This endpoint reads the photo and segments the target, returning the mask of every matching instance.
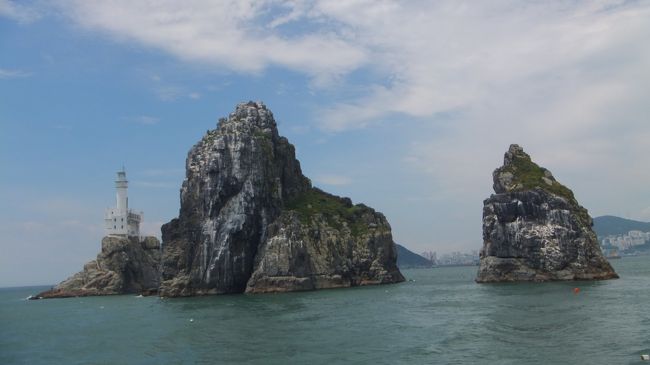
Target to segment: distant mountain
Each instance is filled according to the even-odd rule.
[[[632,220],[614,216],[601,216],[593,219],[594,223],[594,230],[599,238],[605,237],[609,235],[617,235],[624,234],[630,231],[635,230],[646,232],[650,232],[650,223]]]
[[[411,268],[427,268],[432,267],[432,262],[425,258],[409,250],[402,245],[396,244],[398,254],[397,257],[397,265],[400,269]]]

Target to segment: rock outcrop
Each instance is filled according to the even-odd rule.
[[[124,294],[134,293],[139,294],[156,294],[160,281],[160,261],[161,253],[159,240],[154,237],[145,237],[142,241],[135,237],[128,238],[124,237],[107,236],[102,239],[102,249],[96,259],[85,264],[83,270],[73,275],[50,290],[43,292],[32,297],[34,299],[58,298],[82,296],[90,296]]]
[[[216,129],[209,131],[189,152],[186,164],[186,176],[181,189],[179,217],[162,226],[163,244],[161,296],[185,296],[230,293],[291,291],[398,282],[404,280],[396,265],[396,252],[389,224],[383,215],[364,205],[353,205],[349,199],[333,196],[311,186],[310,180],[303,175],[293,147],[286,138],[279,136],[273,114],[261,103],[240,103],[227,119],[221,119]]]
[[[579,205],[571,190],[559,183],[549,171],[535,164],[519,145],[511,145],[504,158],[504,165],[493,172],[495,194],[484,201],[483,216],[483,234],[484,244],[480,254],[480,264],[476,282],[577,280],[609,279],[618,277],[603,255],[592,227],[593,223],[586,209]]]

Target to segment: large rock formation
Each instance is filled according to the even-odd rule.
[[[130,238],[122,237],[107,236],[102,239],[102,249],[96,259],[85,264],[83,270],[73,275],[50,290],[43,292],[32,297],[34,299],[123,294],[135,293],[142,294],[151,294],[156,293],[160,282],[160,241],[154,237],[145,237],[142,241],[134,237]]]
[[[493,172],[495,194],[484,201],[483,218],[483,233],[484,245],[481,251],[477,282],[611,279],[618,277],[603,255],[592,227],[593,223],[586,209],[579,205],[571,190],[556,181],[551,172],[536,165],[519,145],[511,145],[504,158],[504,165]]]
[[[161,296],[184,296],[229,293],[290,291],[398,282],[404,280],[396,265],[396,253],[389,225],[383,215],[364,205],[353,205],[349,199],[334,196],[312,187],[310,181],[303,175],[293,147],[286,138],[279,136],[272,113],[261,103],[248,102],[239,105],[227,119],[221,119],[216,129],[209,131],[189,152],[186,164],[186,176],[181,189],[181,206],[179,216],[163,226],[163,268],[160,292]]]

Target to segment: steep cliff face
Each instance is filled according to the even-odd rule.
[[[483,244],[476,282],[521,281],[575,280],[606,279],[618,277],[603,255],[592,227],[593,223],[586,209],[579,205],[571,190],[559,183],[549,171],[536,165],[519,145],[511,145],[504,157],[504,165],[493,172],[495,194],[484,201],[483,218]]]
[[[279,136],[272,113],[262,103],[242,103],[225,119],[221,119],[216,129],[209,131],[189,152],[186,165],[186,178],[181,189],[181,206],[179,216],[162,227],[164,253],[161,292],[164,297],[245,292],[303,290],[323,287],[361,285],[378,282],[393,282],[403,280],[395,265],[395,251],[388,224],[382,215],[360,205],[354,206],[347,200],[331,196],[312,187],[310,182],[302,173],[293,147],[286,138]]]
[[[36,295],[34,299],[56,298],[81,296],[110,295],[136,293],[152,294],[156,292],[160,282],[160,243],[156,237],[146,237],[141,241],[137,238],[131,238],[107,236],[102,239],[102,251],[97,255],[97,259],[85,264],[83,270],[70,277],[50,290]]]

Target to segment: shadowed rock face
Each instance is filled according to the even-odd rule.
[[[247,284],[246,292],[275,292],[382,284],[404,281],[396,265],[396,247],[393,241],[389,224],[383,215],[363,205],[352,205],[349,199],[341,198],[313,189],[287,204],[287,208],[268,228],[268,238],[260,245],[253,272]]]
[[[511,145],[504,157],[504,165],[493,172],[495,194],[484,201],[483,218],[483,244],[476,282],[576,280],[609,279],[618,277],[603,255],[592,227],[593,223],[586,209],[579,205],[570,189],[557,182],[549,171],[536,165],[519,145]]]
[[[102,239],[102,251],[97,255],[97,259],[86,263],[81,271],[62,282],[52,289],[36,295],[33,299],[61,298],[66,297],[125,294],[133,293],[142,294],[151,294],[156,293],[160,282],[160,243],[156,237],[146,237],[141,241],[137,238],[131,238],[107,236]]]
[[[312,187],[310,182],[302,173],[293,147],[286,138],[279,136],[272,113],[261,103],[241,103],[228,118],[220,120],[217,129],[209,131],[189,152],[186,165],[186,176],[181,189],[181,206],[179,216],[163,226],[163,267],[160,294],[164,296],[182,296],[230,293],[304,290],[403,281],[395,263],[396,255],[388,223],[382,214],[362,205],[353,206],[349,199],[335,197]]]

